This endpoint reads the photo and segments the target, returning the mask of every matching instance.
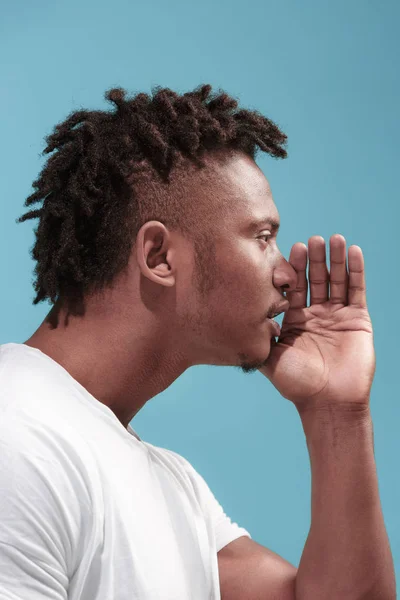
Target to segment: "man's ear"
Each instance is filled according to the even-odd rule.
[[[136,249],[137,261],[142,274],[150,280],[156,283],[164,286],[171,287],[175,285],[175,271],[174,266],[170,264],[173,253],[171,246],[171,237],[167,228],[160,221],[149,221],[144,224],[139,231],[136,240]]]

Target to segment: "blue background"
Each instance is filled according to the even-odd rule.
[[[2,2],[0,23],[1,85],[0,106],[1,114],[0,251],[2,291],[0,302],[0,343],[26,341],[51,308],[45,303],[33,308],[33,263],[29,255],[37,221],[17,225],[14,220],[25,211],[23,204],[43,163],[44,136],[73,109],[106,107],[103,92],[111,86],[123,86],[131,92],[148,91],[155,83],[182,92],[206,82],[237,97],[244,107],[256,108],[277,122],[289,136],[289,159],[279,162],[261,154],[259,163],[270,182],[281,219],[280,248],[287,257],[292,244],[320,233],[327,241],[332,233],[342,233],[349,244],[361,245],[365,256],[369,307],[374,326],[377,366],[371,401],[375,435],[375,453],[383,511],[399,580],[400,560],[399,402],[398,367],[399,322],[398,313],[399,123],[400,90],[398,69],[400,5],[396,1],[246,1],[228,0],[135,2],[124,0],[14,1]],[[131,424],[144,440],[173,449],[188,458],[205,478],[230,517],[248,529],[254,539],[298,566],[310,525],[311,478],[307,446],[297,410],[258,372],[249,376],[236,369],[200,366],[185,372],[169,389],[150,401]]]

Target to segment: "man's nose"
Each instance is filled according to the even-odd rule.
[[[290,263],[282,256],[274,271],[273,280],[275,287],[280,289],[283,292],[290,292],[295,290],[297,286],[297,273]]]

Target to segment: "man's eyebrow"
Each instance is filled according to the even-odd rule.
[[[273,218],[269,217],[265,217],[252,221],[249,226],[250,230],[255,230],[265,224],[265,225],[269,225],[273,231],[273,232],[277,233],[280,227],[280,222],[277,220]]]

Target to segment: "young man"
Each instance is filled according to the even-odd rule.
[[[50,157],[25,204],[44,203],[19,219],[40,218],[32,255],[36,262],[35,304],[49,298],[54,305],[47,318],[25,343],[0,345],[1,468],[0,587],[1,598],[93,600],[318,599],[395,598],[393,563],[380,505],[374,458],[369,395],[375,369],[372,327],[366,304],[363,257],[360,247],[349,248],[347,273],[346,241],[339,234],[331,237],[331,270],[326,267],[325,241],[318,236],[294,245],[287,262],[276,245],[280,218],[265,177],[254,161],[257,148],[283,159],[286,137],[272,121],[256,112],[237,109],[237,102],[225,94],[211,95],[211,86],[205,85],[183,96],[163,88],[128,99],[122,89],[111,90],[106,96],[115,106],[115,111],[81,111],[71,114],[47,139]],[[147,401],[173,383],[190,365],[236,365],[245,372],[261,371],[298,410],[309,447],[312,470],[312,524],[298,570],[284,559],[252,540],[249,533],[228,518],[205,482],[184,457],[141,440],[129,423]],[[310,307],[307,303],[306,261],[310,266]],[[286,312],[281,332],[272,317]]]

